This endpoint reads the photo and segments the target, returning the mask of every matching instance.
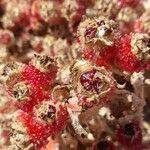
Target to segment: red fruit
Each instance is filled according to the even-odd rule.
[[[141,128],[140,128],[138,123],[132,122],[128,122],[130,123],[126,123],[123,127],[122,125],[118,127],[116,134],[116,137],[120,144],[129,149],[136,150],[134,149],[139,149],[139,150],[141,149],[142,139],[142,133]]]
[[[26,112],[28,112],[32,111],[33,107],[37,104],[45,99],[48,99],[50,96],[50,91],[49,93],[50,87],[53,83],[54,84],[56,76],[57,71],[57,67],[54,63],[52,59],[47,56],[38,56],[36,55],[34,60],[31,64],[24,66],[18,63],[14,63],[6,65],[3,70],[3,74],[5,81],[5,86],[8,93],[15,101],[17,108],[18,108]]]
[[[114,46],[110,47],[104,49],[100,51],[95,51],[95,50],[91,48],[87,48],[83,50],[84,56],[84,58],[99,66],[101,66],[110,67],[110,66],[112,63],[116,53],[116,47]]]
[[[22,74],[22,79],[30,84],[35,86],[39,86],[44,87],[53,83],[54,79],[52,79],[51,74],[45,73],[40,71],[35,67],[32,65],[30,64],[26,66]]]
[[[39,123],[30,115],[29,114],[22,111],[21,111],[17,119],[18,119],[21,124],[22,124],[24,129],[26,129],[26,134],[27,134],[29,138],[31,143],[32,143],[34,148],[37,149],[39,149],[46,144],[48,135],[49,134],[49,130],[47,130],[47,126],[45,125],[43,125]]]
[[[12,98],[12,99],[14,102],[16,107],[26,112],[30,112],[32,111],[34,106],[45,99],[49,98],[50,96],[51,95],[46,92],[47,91],[41,90],[41,88],[40,87],[29,84],[24,81],[19,81],[19,79],[17,83],[17,81],[15,81],[10,84],[6,86],[6,89],[8,93]]]
[[[35,55],[35,57],[31,63],[25,67],[23,72],[22,75],[22,80],[27,82],[27,83],[37,87],[44,88],[42,89],[47,88],[55,82],[56,75],[57,71],[57,67],[54,62],[50,57],[46,56]]]
[[[40,88],[32,86],[29,86],[28,93],[26,93],[26,97],[23,98],[22,96],[22,99],[18,99],[16,95],[15,99],[16,97],[16,104],[17,108],[18,108],[26,112],[31,112],[33,109],[35,105],[36,105],[45,99],[49,98],[50,96],[50,95],[40,89]],[[18,89],[14,92],[19,93],[19,89]],[[20,91],[23,92],[23,91],[24,90]],[[13,93],[14,95],[16,94],[14,93]]]
[[[21,121],[26,128],[30,138],[32,139],[32,142],[35,148],[38,149],[45,145],[48,141],[48,137],[56,134],[61,131],[64,126],[65,125],[68,118],[68,114],[66,108],[62,106],[59,104],[55,104],[51,102],[46,101],[36,106],[34,110],[34,114],[30,115],[26,113],[22,112],[19,117]]]
[[[116,53],[116,58],[115,62],[119,68],[128,72],[131,72],[143,70],[148,68],[150,63],[149,55],[150,47],[150,36],[146,35],[148,34],[143,34],[137,33],[135,34],[125,35],[121,40],[117,50],[116,49],[117,55]]]

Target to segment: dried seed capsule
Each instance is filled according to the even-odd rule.
[[[99,17],[91,19],[88,18],[82,21],[79,26],[77,34],[79,39],[82,46],[82,47],[89,46],[98,48],[98,47],[100,48],[108,46],[113,46],[115,40],[118,33],[117,32],[117,23],[112,20],[110,20],[104,17]]]
[[[12,62],[7,64],[3,64],[2,63],[0,72],[1,76],[1,81],[7,85],[7,86],[11,86],[13,82],[17,80],[15,79],[18,79],[19,75],[20,75],[22,70],[24,66],[23,64],[16,62]]]
[[[140,34],[136,33],[138,34],[134,34],[134,36],[132,36],[131,43],[131,51],[135,56],[136,54],[137,59],[140,60],[146,61],[150,59],[150,36],[147,34]]]
[[[42,89],[37,86],[36,88],[35,86],[31,84],[26,81],[22,81],[20,77],[19,79],[15,79],[14,81],[11,81],[11,85],[7,86],[6,89],[8,93],[11,97],[14,102],[16,108],[19,109],[20,109],[26,112],[30,112],[33,111],[34,106],[37,105],[37,104],[45,99],[45,97],[49,97],[45,94],[44,95],[44,91],[40,90]]]
[[[101,98],[103,98],[109,95],[109,94],[112,90],[114,87],[114,80],[111,75],[111,72],[107,71],[104,67],[98,67],[94,66],[88,62],[87,61],[79,60],[81,61],[76,61],[72,66],[70,70],[71,72],[71,83],[74,89],[77,93],[83,97],[85,97],[89,98],[89,101],[95,101],[95,100],[99,102],[101,101]]]
[[[32,59],[32,64],[38,69],[43,72],[47,70],[52,66],[54,65],[54,60],[51,58],[45,55],[41,56],[39,55],[35,55],[33,61]]]
[[[45,123],[49,123],[47,124],[54,122],[56,120],[57,116],[57,111],[58,111],[55,105],[47,101],[45,102],[44,100],[44,102],[35,108],[35,114],[37,118],[41,121]]]
[[[15,99],[19,100],[17,101],[22,101],[28,97],[29,95],[29,88],[25,83],[21,82],[18,83],[13,86],[13,92],[12,92]]]
[[[50,89],[50,85],[52,85],[55,81],[57,70],[57,66],[55,66],[55,62],[50,57],[46,56],[42,56],[36,55],[32,62],[29,62],[32,64],[23,65],[19,63],[12,63],[4,65],[1,66],[2,70],[1,71],[3,81],[6,89],[8,93],[15,101],[16,107],[26,112],[28,112],[32,111],[34,106],[38,103],[49,97],[50,95],[48,91]]]

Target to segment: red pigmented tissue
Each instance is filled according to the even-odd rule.
[[[0,150],[77,150],[81,149],[86,150],[150,150],[150,139],[149,110],[150,90],[149,85],[150,73],[150,21],[149,0],[63,0],[0,0],[0,90]]]
[[[101,79],[97,77],[95,77],[96,75],[96,70],[92,70],[92,71],[87,72],[81,75],[80,80],[80,81],[82,85],[87,91],[96,92],[98,93],[99,92],[99,88],[101,85]]]

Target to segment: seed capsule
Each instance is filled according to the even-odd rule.
[[[74,88],[75,89],[77,93],[81,94],[83,96],[87,97],[91,97],[95,96],[98,98],[104,97],[105,96],[110,92],[112,87],[114,86],[114,82],[112,77],[111,76],[111,72],[109,72],[103,67],[98,67],[94,66],[88,62],[86,61],[80,60],[82,61],[76,61],[72,66],[70,70],[71,70],[71,83]]]
[[[13,88],[13,94],[14,98],[15,98],[19,101],[21,101],[28,97],[29,95],[29,88],[25,83],[21,82],[16,84],[15,84]]]
[[[104,47],[109,46],[113,46],[114,42],[114,41],[116,38],[118,33],[117,32],[117,23],[112,20],[110,20],[104,17],[96,17],[98,18],[90,19],[88,18],[81,22],[78,28],[78,30],[77,34],[82,45],[82,47],[86,47],[84,46],[87,45],[93,47],[93,46],[96,47],[96,46],[101,48]]]
[[[44,120],[44,123],[49,123],[54,122],[57,116],[56,117],[57,113],[57,110],[54,104],[52,104],[46,101],[47,102],[44,101],[43,103],[36,107],[38,108],[35,108],[35,113],[38,119],[43,122]]]

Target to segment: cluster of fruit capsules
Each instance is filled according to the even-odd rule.
[[[1,71],[1,82],[3,82],[4,87],[8,94],[9,101],[13,102],[14,107],[18,110],[14,115],[14,120],[11,120],[11,135],[9,141],[11,146],[7,149],[34,149],[38,150],[46,145],[50,136],[54,137],[60,134],[60,142],[62,139],[62,144],[66,144],[64,149],[72,148],[72,141],[77,148],[81,144],[95,150],[100,149],[108,149],[112,150],[119,149],[142,149],[142,139],[141,120],[144,100],[132,95],[132,86],[129,80],[131,73],[148,70],[150,61],[149,55],[150,45],[149,29],[148,26],[149,21],[148,10],[145,11],[142,1],[138,0],[115,0],[111,1],[97,0],[49,0],[25,0],[14,0],[10,2],[6,0],[0,2],[0,36],[0,49],[7,54],[0,56],[5,61],[4,65],[0,66]],[[71,139],[68,143],[64,136],[64,133],[60,133],[64,127]],[[123,76],[126,81],[127,86],[118,85],[119,80]],[[118,87],[124,87],[129,93],[123,92],[118,97]],[[48,55],[32,55],[33,50],[39,53]],[[8,61],[13,61],[13,63],[5,63]],[[24,64],[15,62],[18,60]],[[133,31],[138,33],[129,33]],[[141,17],[135,21],[140,15]]]
[[[19,127],[12,130],[12,137],[10,138],[11,146],[18,147],[22,149],[32,144],[35,149],[37,149],[43,146],[49,136],[54,135],[61,130],[65,123],[67,119],[67,112],[65,107],[58,100],[52,99],[50,93],[51,89],[55,83],[55,80],[58,68],[55,63],[54,60],[47,56],[43,56],[35,55],[34,59],[26,65],[20,63],[14,62],[6,64],[2,67],[1,78],[2,81],[6,90],[10,96],[10,97],[14,103],[15,107],[19,110],[16,114],[15,118],[12,124],[17,121],[23,128]],[[18,133],[25,135],[20,139],[18,139]],[[25,139],[28,139],[26,144]],[[20,143],[17,142],[20,140]],[[26,137],[24,140],[24,136]]]
[[[145,33],[132,33],[124,35],[123,34],[124,31],[121,32],[117,27],[117,23],[115,21],[99,16],[101,17],[88,18],[84,18],[81,22],[78,28],[77,32],[77,36],[79,44],[80,44],[84,59],[93,63],[99,67],[106,67],[106,69],[115,73],[125,75],[123,76],[129,75],[128,77],[134,72],[144,71],[149,68],[149,34]],[[116,130],[116,137],[118,142],[127,148],[129,144],[131,149],[135,149],[137,148],[142,149],[142,133],[140,125],[140,119],[135,115],[139,114],[140,118],[142,113],[140,110],[136,105],[136,103],[132,103],[132,99],[128,104],[125,104],[128,100],[127,96],[123,101],[125,95],[123,93],[119,99],[113,98],[107,98],[113,102],[120,103],[114,109],[110,103],[110,109],[108,112],[108,116],[110,111],[112,117],[115,109],[116,109],[115,116],[111,119],[119,126]],[[93,91],[98,88],[99,84],[98,78],[94,79],[89,85],[89,79],[94,77],[94,71],[90,71],[80,77],[80,86],[82,85],[87,91]],[[75,86],[79,85],[77,81],[78,75],[78,69],[76,65],[74,69],[77,72],[74,74],[75,82]],[[105,139],[101,140],[107,141],[107,145],[110,149],[114,149],[115,146]],[[85,65],[82,70],[86,70],[86,66],[88,63]],[[141,104],[145,102],[142,99],[140,103]],[[77,90],[81,92],[81,87]],[[120,113],[124,116],[116,116],[120,114]],[[122,106],[120,105],[122,100],[123,102]],[[107,84],[112,85],[111,82]],[[101,94],[103,93],[102,87]],[[108,73],[106,77],[109,77]],[[105,79],[103,76],[103,82]],[[93,89],[93,83],[95,84]],[[86,97],[90,93],[86,94]],[[141,108],[143,110],[143,104]],[[126,134],[126,130],[129,130]],[[81,77],[84,77],[83,80]],[[122,6],[123,8],[126,6]],[[92,100],[94,99],[92,96]],[[105,102],[107,101],[105,98]],[[83,101],[87,104],[87,102]],[[138,112],[135,111],[138,110]]]
[[[14,119],[11,124],[11,129],[12,135],[10,138],[10,148],[16,148],[14,147],[25,148],[33,148],[38,149],[44,145],[47,141],[49,136],[55,135],[62,130],[68,119],[68,115],[67,108],[71,108],[72,101],[68,102],[67,100],[74,95],[70,95],[70,88],[75,93],[78,98],[77,106],[79,111],[84,111],[96,105],[104,105],[109,98],[111,98],[107,96],[113,91],[114,85],[114,80],[112,76],[111,72],[106,70],[105,67],[98,67],[94,66],[90,63],[84,60],[79,60],[70,65],[70,73],[71,80],[69,86],[63,85],[57,85],[55,81],[58,68],[54,60],[46,55],[41,56],[36,54],[33,59],[27,64],[25,64],[14,62],[2,65],[1,70],[1,80],[4,86],[15,106],[18,110],[14,115]],[[18,127],[14,127],[14,123],[18,122]],[[17,136],[20,135],[20,138]]]
[[[77,34],[79,39],[79,43],[81,43],[81,48],[83,52],[85,59],[87,59],[95,64],[100,65],[98,66],[105,65],[109,67],[113,65],[118,68],[124,71],[129,72],[131,73],[135,71],[136,72],[149,68],[149,47],[150,49],[149,42],[150,38],[148,33],[132,33],[121,36],[121,34],[117,27],[117,23],[112,20],[110,20],[104,17],[96,17],[98,18],[94,18],[90,19],[88,18],[84,20],[80,23]]]

